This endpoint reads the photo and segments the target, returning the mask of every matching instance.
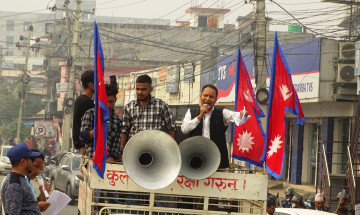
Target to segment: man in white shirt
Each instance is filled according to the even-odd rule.
[[[217,88],[210,84],[203,86],[200,96],[200,107],[198,108],[188,110],[185,116],[181,129],[184,134],[189,134],[189,137],[196,136],[202,136],[206,137],[210,139],[218,146],[221,156],[221,160],[219,168],[229,168],[229,163],[228,154],[225,134],[227,126],[230,122],[234,122],[238,125],[245,123],[250,117],[244,109],[244,111],[236,112],[226,109],[219,108],[215,108],[214,106],[217,100],[218,92]]]

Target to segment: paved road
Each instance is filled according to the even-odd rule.
[[[77,205],[67,205],[59,214],[60,215],[77,215]],[[37,182],[33,180],[32,182],[35,188],[37,188],[39,186]],[[5,176],[3,175],[1,175],[0,178],[0,182],[2,181]],[[75,203],[77,204],[77,202]],[[38,193],[38,190],[37,191]]]

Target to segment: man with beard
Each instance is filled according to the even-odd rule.
[[[40,195],[38,197],[37,195],[34,187],[30,181],[31,180],[35,179],[41,172],[44,164],[44,155],[40,153],[38,150],[33,149],[30,151],[34,152],[38,152],[41,154],[39,156],[32,159],[33,161],[33,165],[31,171],[26,173],[26,179],[34,195],[34,197],[38,202],[39,207],[41,212],[44,212],[50,205],[50,203],[46,202],[46,197],[42,185],[39,186]],[[50,188],[45,184],[44,183],[46,191],[49,192],[50,192]]]
[[[246,111],[235,112],[227,109],[219,108],[214,107],[217,100],[218,95],[218,91],[216,87],[210,84],[206,84],[202,89],[200,96],[200,108],[189,109],[185,115],[181,129],[184,134],[189,134],[189,137],[196,136],[202,136],[210,139],[216,144],[219,149],[221,156],[221,160],[219,168],[228,168],[229,164],[228,151],[226,143],[226,138],[225,133],[230,122],[234,122],[238,125],[245,123],[249,117]]]
[[[81,82],[84,89],[82,95],[78,96],[75,101],[74,108],[73,124],[72,133],[73,142],[75,149],[80,149],[80,153],[84,154],[85,152],[85,143],[80,140],[79,136],[80,134],[81,120],[85,112],[89,109],[94,107],[94,102],[92,98],[94,94],[94,72],[93,70],[89,70],[84,72],[81,76]]]
[[[137,99],[130,102],[124,107],[121,142],[121,151],[123,152],[125,146],[128,140],[133,136],[139,132],[146,130],[162,130],[162,124],[164,124],[170,136],[175,139],[176,134],[176,130],[175,121],[169,107],[165,102],[160,99],[150,96],[153,89],[152,84],[152,80],[150,76],[146,75],[140,75],[136,80],[136,91]],[[136,205],[141,204],[136,200],[127,200],[126,203],[130,205]],[[132,194],[127,196],[127,198],[132,199],[137,199],[140,197]],[[156,201],[154,206],[162,207],[164,206],[162,202]],[[156,200],[161,200],[162,197],[158,196]],[[136,211],[132,211],[131,213],[136,213]]]
[[[148,130],[162,130],[162,123],[164,123],[166,128],[169,132],[169,135],[175,139],[176,132],[176,128],[174,119],[169,107],[165,102],[160,99],[150,96],[153,89],[152,84],[152,80],[150,76],[146,75],[142,75],[137,78],[136,83],[136,91],[137,99],[130,102],[124,108],[122,130],[121,145],[122,152],[128,140],[129,139],[136,134],[141,131]]]
[[[8,152],[7,155],[9,158],[12,165],[12,171],[8,174],[4,180],[3,186],[1,190],[1,197],[4,208],[5,214],[38,215],[40,215],[40,210],[37,202],[25,178],[26,172],[31,172],[33,164],[32,158],[39,157],[41,153],[37,152],[33,152],[29,149],[25,143],[20,143],[11,148]]]

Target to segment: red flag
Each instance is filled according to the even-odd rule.
[[[106,145],[107,137],[107,121],[109,117],[109,112],[107,98],[103,76],[104,72],[104,62],[103,53],[98,30],[96,22],[94,20],[94,77],[95,99],[95,112],[94,117],[95,121],[94,126],[94,153],[93,166],[97,173],[103,179],[107,157]]]
[[[264,151],[265,141],[265,134],[263,130],[261,125],[260,118],[265,116],[263,112],[258,105],[258,104],[253,92],[253,88],[245,65],[239,47],[238,49],[236,81],[235,102],[235,111],[239,112],[245,108],[251,116],[246,123],[238,126],[235,125],[234,137],[233,152],[232,156],[237,159],[247,161],[255,165],[262,167],[262,161],[260,161]]]
[[[276,33],[275,36],[270,82],[267,128],[267,140],[266,155],[261,159],[266,161],[266,168],[269,174],[278,179],[280,179],[283,166],[285,153],[284,154],[285,134],[285,115],[287,111],[297,116],[298,119],[297,124],[304,123],[305,119],[297,94],[292,82],[290,70],[282,51]]]

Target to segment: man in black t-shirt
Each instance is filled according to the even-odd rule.
[[[81,79],[82,85],[84,89],[83,94],[77,97],[75,101],[74,107],[73,126],[72,132],[73,140],[74,145],[75,149],[80,149],[80,152],[83,153],[86,151],[81,149],[85,149],[85,143],[81,142],[79,138],[80,132],[81,123],[81,119],[86,111],[89,109],[94,107],[94,102],[92,98],[94,94],[94,72],[93,70],[89,70],[87,71],[86,71],[81,75]]]

